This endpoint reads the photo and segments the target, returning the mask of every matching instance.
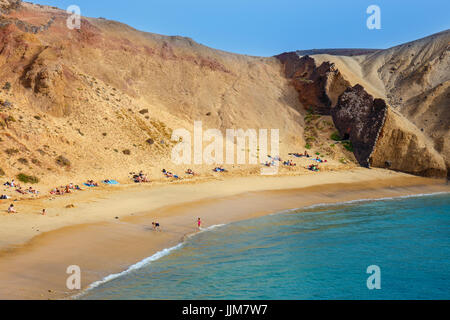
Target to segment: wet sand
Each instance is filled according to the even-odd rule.
[[[59,222],[49,226],[50,231],[41,233],[21,243],[13,242],[3,246],[0,256],[0,299],[62,299],[76,295],[79,291],[69,291],[66,287],[66,281],[69,276],[65,271],[69,265],[78,265],[82,270],[82,289],[110,274],[117,273],[165,248],[169,248],[183,241],[185,236],[196,232],[196,219],[201,216],[205,227],[253,218],[284,210],[305,207],[315,204],[335,203],[359,199],[372,199],[438,192],[450,192],[450,188],[441,180],[426,179],[380,170],[359,169],[349,172],[341,172],[292,177],[252,177],[209,182],[196,185],[175,185],[156,188],[112,192],[79,204],[69,213],[71,217],[66,220],[60,216],[38,218],[63,219],[67,225]],[[162,228],[161,232],[152,231],[151,221],[158,221]],[[84,217],[91,214],[92,222]]]

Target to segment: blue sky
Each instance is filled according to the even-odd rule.
[[[269,56],[288,51],[317,48],[386,48],[423,37],[450,28],[450,0],[368,0],[308,0],[226,0],[222,1],[212,0],[119,0],[33,0],[32,2],[54,6],[64,9],[73,4],[78,5],[83,16],[101,17],[122,22],[140,30],[167,35],[179,35],[189,37],[200,43],[215,48],[238,53],[261,56]],[[366,21],[369,16],[366,12],[367,6],[375,4],[381,8],[381,30],[369,30],[366,25]]]

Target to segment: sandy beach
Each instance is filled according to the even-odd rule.
[[[201,217],[205,227],[248,219],[280,211],[324,203],[335,203],[359,199],[372,199],[438,192],[450,192],[450,187],[442,180],[424,178],[378,169],[355,168],[351,170],[292,176],[266,176],[232,177],[207,182],[128,186],[84,192],[60,198],[21,201],[18,215],[0,214],[1,230],[0,299],[55,299],[68,298],[80,292],[66,289],[66,268],[71,265],[79,265],[82,273],[82,289],[112,273],[117,273],[165,248],[170,248],[183,241],[185,236],[196,232],[196,217]],[[154,232],[151,225],[154,220],[161,224],[161,232]],[[46,206],[48,214],[44,216],[39,214],[41,206]],[[75,208],[65,208],[69,204],[74,204]]]

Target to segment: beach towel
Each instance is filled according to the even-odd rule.
[[[117,185],[120,183],[114,180],[109,180],[107,183],[104,179],[104,181],[102,181],[102,183],[112,185]]]
[[[97,187],[95,185],[91,185],[91,184],[84,183],[85,186],[90,187]]]

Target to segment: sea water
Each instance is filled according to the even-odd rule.
[[[216,227],[189,238],[177,247],[163,251],[119,274],[111,276],[91,286],[79,299],[450,299],[450,193],[373,201],[366,201],[327,206],[318,206],[290,211]],[[380,289],[369,289],[367,268],[374,265],[379,267]]]

